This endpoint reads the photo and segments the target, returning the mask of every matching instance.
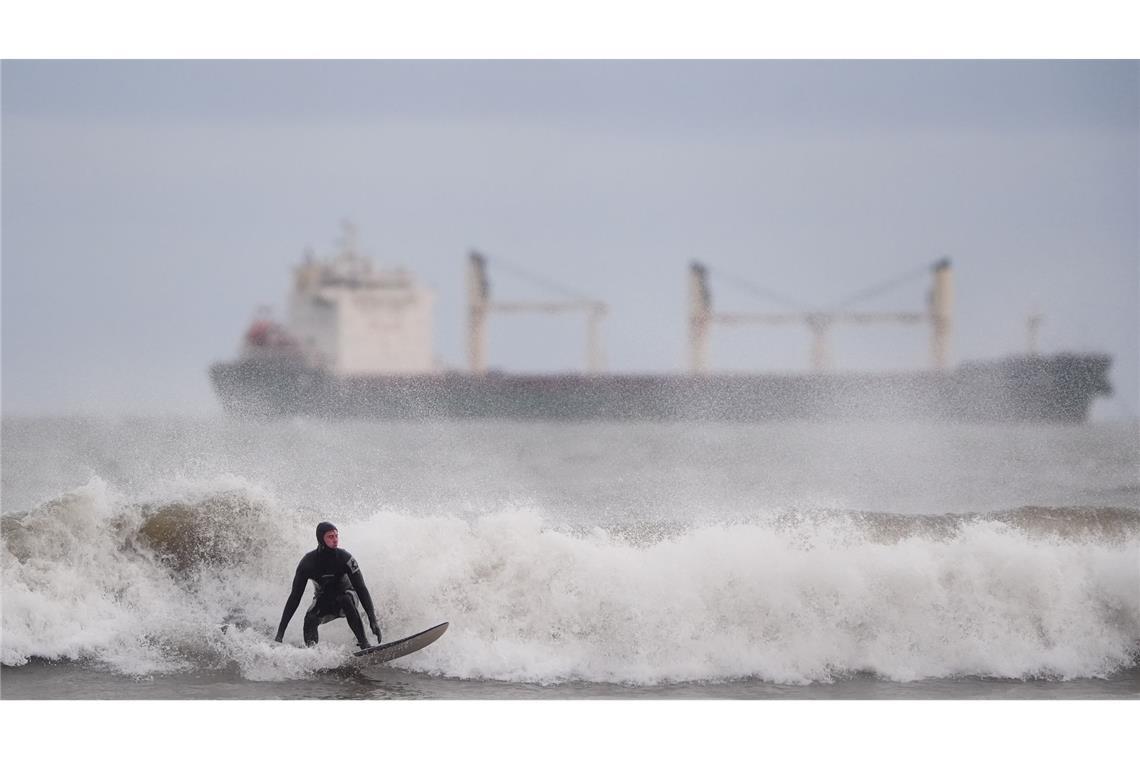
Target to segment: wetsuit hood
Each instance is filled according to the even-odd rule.
[[[328,549],[323,540],[325,534],[330,531],[337,530],[336,526],[330,522],[324,521],[318,524],[316,528],[316,536],[319,549]]]

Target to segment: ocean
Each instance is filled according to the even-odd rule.
[[[1140,427],[1135,423],[1000,426],[839,423],[757,424],[335,421],[304,419],[244,421],[220,417],[8,418],[2,428],[3,579],[0,696],[4,699],[464,699],[536,700],[547,699],[1135,699],[1140,696]],[[302,604],[280,646],[272,641],[298,558],[315,546],[314,527],[322,519],[337,523],[343,546],[360,561],[387,641],[449,620],[448,634],[427,649],[383,666],[352,657],[352,636],[342,619],[322,626],[319,647],[301,647]]]

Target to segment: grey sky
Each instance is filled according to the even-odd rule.
[[[205,372],[210,362],[231,357],[256,305],[271,304],[281,315],[292,269],[307,244],[329,253],[343,217],[357,222],[363,251],[386,263],[406,265],[437,290],[436,351],[450,366],[463,366],[464,255],[473,245],[610,303],[604,334],[609,367],[616,371],[682,371],[685,362],[686,266],[694,258],[811,305],[826,307],[871,284],[947,256],[953,260],[956,288],[955,359],[992,357],[1025,350],[1025,317],[1035,308],[1043,312],[1042,350],[1102,350],[1114,354],[1118,399],[1100,404],[1098,417],[1134,412],[1137,406],[1140,76],[1133,62],[35,62],[3,63],[3,411],[7,414],[66,412],[207,412],[217,409]],[[516,371],[562,371],[584,365],[584,321],[571,317],[492,317],[490,364]],[[810,339],[803,328],[723,328],[713,334],[712,365],[725,370],[805,369]],[[838,369],[925,367],[928,335],[921,327],[836,328],[832,343]],[[928,281],[922,278],[862,305],[870,309],[922,309]],[[714,303],[723,309],[778,310],[714,278]],[[492,267],[492,286],[501,297],[539,297],[543,293]]]

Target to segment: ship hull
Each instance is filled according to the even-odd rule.
[[[1016,357],[994,361],[966,363],[951,371],[887,373],[723,375],[519,375],[492,373],[480,376],[455,373],[407,376],[336,377],[293,360],[246,359],[211,366],[211,380],[226,411],[237,416],[307,416],[406,419],[479,418],[657,420],[720,420],[727,421],[881,419],[986,422],[1084,422],[1095,397],[1112,393],[1106,376],[1111,362],[1108,356],[1065,354],[1047,357]]]

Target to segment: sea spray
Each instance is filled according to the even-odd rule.
[[[269,591],[263,572],[285,573],[285,558],[275,553],[285,544],[289,521],[275,515],[254,487],[193,492],[174,489],[177,495],[165,501],[137,502],[115,493],[98,478],[27,513],[3,515],[3,664],[19,665],[31,657],[93,661],[131,675],[199,667],[202,647],[225,624],[248,617],[243,612],[251,599]]]
[[[647,683],[753,677],[791,683],[828,680],[855,672],[869,672],[897,680],[962,675],[1063,678],[1104,675],[1133,663],[1140,634],[1140,575],[1136,538],[1109,543],[1028,537],[1023,531],[998,521],[971,521],[949,538],[912,537],[887,543],[862,539],[844,522],[788,531],[769,523],[697,526],[674,538],[638,548],[597,530],[576,536],[545,528],[535,514],[514,512],[472,522],[380,514],[358,530],[379,543],[379,552],[401,575],[394,585],[386,578],[377,594],[391,604],[390,615],[431,607],[453,610],[449,645],[424,654],[426,668],[454,676],[547,682],[571,680]],[[425,530],[446,552],[434,557],[415,537]]]
[[[538,510],[455,511],[426,515],[385,507],[364,518],[338,520],[344,546],[360,560],[388,640],[449,619],[448,638],[396,666],[454,677],[545,683],[575,681],[647,684],[756,678],[783,683],[825,682],[862,672],[897,681],[959,676],[1062,679],[1106,676],[1135,664],[1140,633],[1140,512],[1127,509],[1021,509],[982,515],[905,515],[814,511],[761,512],[748,519],[607,528],[568,524]],[[320,647],[300,648],[300,611],[281,646],[271,641],[297,561],[311,546],[311,517],[281,508],[271,494],[240,480],[172,486],[166,495],[148,493],[145,499],[116,494],[98,479],[24,514],[3,516],[3,664],[17,667],[32,658],[82,660],[129,675],[200,669],[235,669],[252,681],[290,679],[350,664],[351,634],[342,620],[323,626]]]

